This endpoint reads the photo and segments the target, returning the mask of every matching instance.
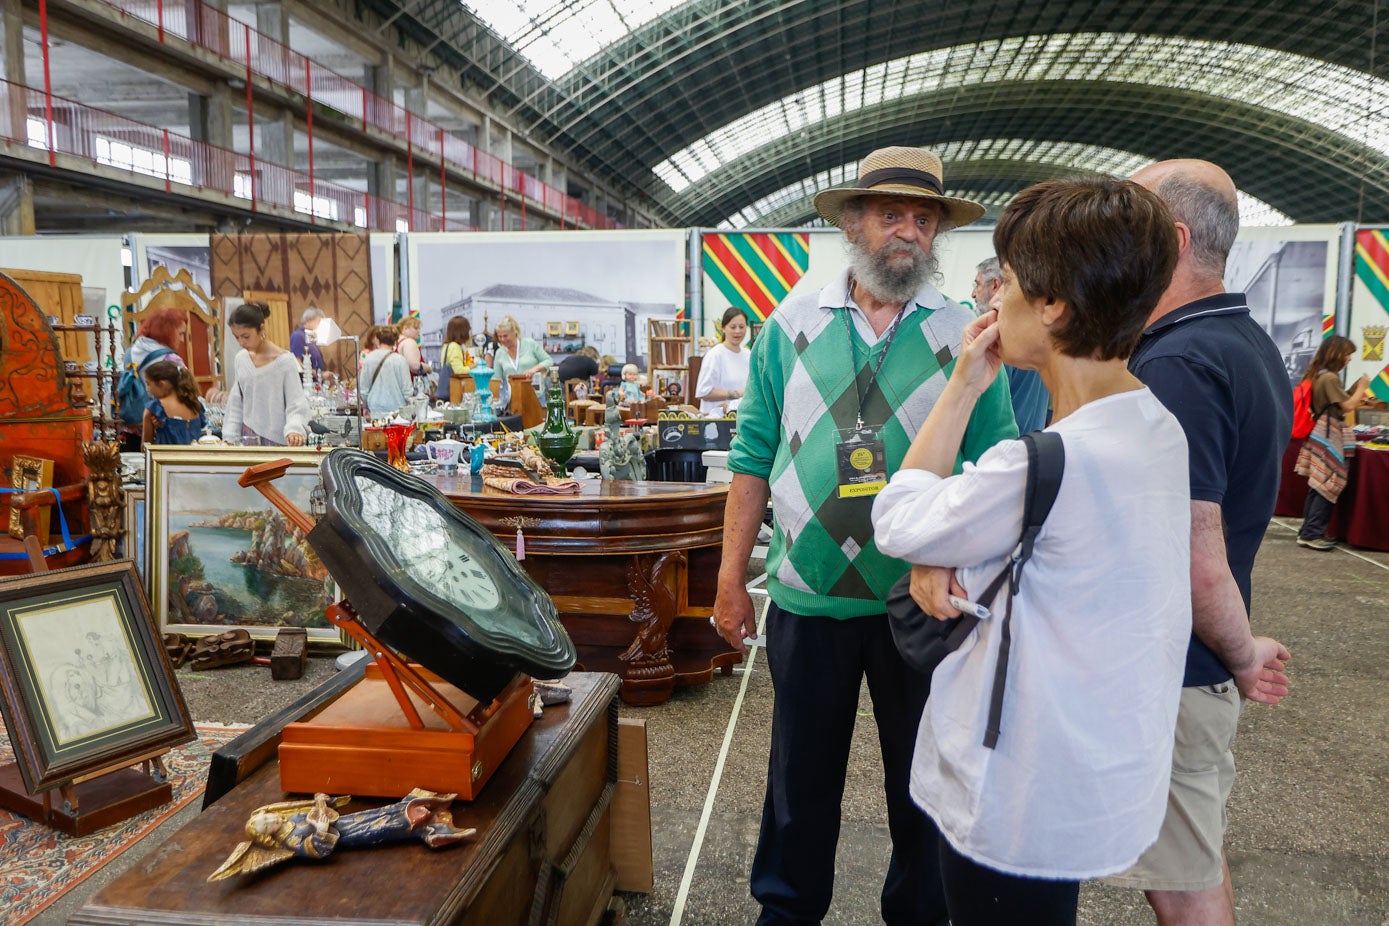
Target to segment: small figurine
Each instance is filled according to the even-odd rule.
[[[600,452],[600,472],[604,480],[644,480],[646,476],[645,458],[641,451],[639,438],[634,434],[621,434],[622,421],[617,402],[617,392],[608,393],[605,420],[606,437]]]
[[[397,803],[341,816],[337,811],[351,801],[349,796],[330,797],[320,792],[311,800],[286,801],[263,806],[253,812],[244,829],[251,840],[240,843],[228,858],[207,880],[212,881],[258,872],[294,858],[323,860],[340,847],[370,847],[417,838],[430,848],[442,848],[475,836],[476,829],[455,827],[449,809],[457,794],[414,789]]]

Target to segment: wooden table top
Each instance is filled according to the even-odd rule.
[[[528,554],[606,555],[657,552],[721,545],[728,484],[582,480],[582,493],[568,496],[517,496],[483,485],[479,477],[423,476],[455,504],[514,550],[517,529],[523,530]]]
[[[565,682],[574,689],[571,703],[546,708],[498,769],[476,802],[454,804],[455,823],[480,830],[474,841],[437,851],[413,842],[368,849],[345,849],[321,863],[293,861],[257,875],[210,883],[204,880],[244,838],[244,824],[255,808],[287,798],[279,788],[278,762],[268,762],[223,798],[187,824],[136,866],[103,888],[68,921],[77,926],[111,926],[115,924],[247,924],[295,924],[431,924],[452,922],[465,911],[594,725],[609,722],[619,679],[607,673],[572,673]],[[390,802],[353,802],[347,812]]]

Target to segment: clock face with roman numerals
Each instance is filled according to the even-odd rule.
[[[516,671],[542,678],[560,677],[573,667],[577,652],[560,622],[554,603],[494,536],[424,480],[400,472],[361,451],[337,449],[321,465],[327,502],[325,517],[308,538],[364,623],[380,640],[486,702]]]

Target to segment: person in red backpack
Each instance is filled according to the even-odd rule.
[[[1304,509],[1304,521],[1297,540],[1299,546],[1321,551],[1333,549],[1336,543],[1325,535],[1336,502],[1348,476],[1346,454],[1349,438],[1343,423],[1345,413],[1361,407],[1367,400],[1368,374],[1362,375],[1348,391],[1343,385],[1341,373],[1356,352],[1354,342],[1342,336],[1334,335],[1324,339],[1300,381],[1299,388],[1309,388],[1310,415],[1313,425],[1298,458],[1296,473],[1308,477],[1310,487]]]

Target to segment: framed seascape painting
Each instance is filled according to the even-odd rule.
[[[311,645],[343,647],[350,641],[326,619],[325,609],[339,599],[337,587],[300,530],[292,526],[256,489],[239,487],[237,480],[247,467],[283,458],[294,461],[287,473],[273,483],[300,509],[316,518],[323,510],[318,466],[325,454],[322,450],[283,447],[171,446],[150,448],[147,459],[145,572],[153,610],[163,631],[200,635],[222,632],[229,627],[246,628],[257,640],[271,640],[281,627],[305,627]]]
[[[24,784],[31,794],[110,768],[133,763],[194,738],[194,730],[151,617],[147,601],[132,563],[124,560],[107,564],[84,566],[14,578],[0,584],[0,682],[4,683],[0,704]]]

